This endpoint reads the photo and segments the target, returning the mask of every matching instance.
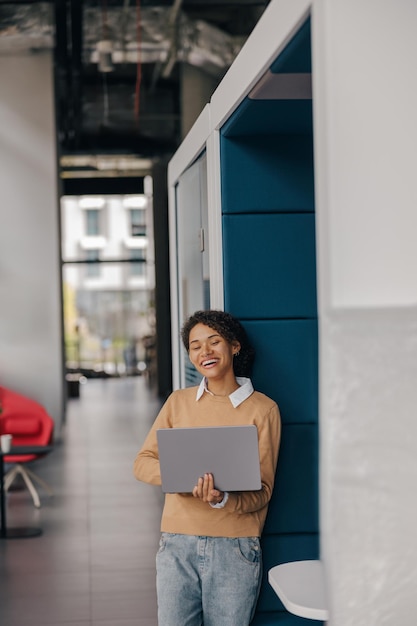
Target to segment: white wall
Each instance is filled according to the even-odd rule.
[[[314,5],[323,15],[323,39],[319,44],[323,55],[318,62],[318,72],[324,72],[323,95],[326,112],[328,204],[331,210],[328,215],[328,244],[331,257],[329,293],[332,305],[340,307],[367,306],[417,305],[417,282],[410,268],[417,266],[417,247],[415,243],[415,222],[417,198],[415,174],[417,128],[414,115],[417,109],[416,46],[417,3],[413,0],[351,0],[328,0]]]
[[[12,388],[41,402],[59,424],[63,417],[63,386],[60,296],[60,282],[56,142],[54,112],[52,56],[49,52],[34,55],[0,56],[0,302],[0,384]]]
[[[417,302],[417,244],[417,195],[415,181],[417,130],[416,36],[417,6],[414,0],[324,0],[313,2],[313,71],[317,213],[317,235],[319,258],[321,485],[321,548],[327,576],[332,626],[411,626],[415,624],[417,576]]]

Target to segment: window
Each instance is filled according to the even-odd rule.
[[[135,208],[130,210],[131,234],[133,237],[140,236],[146,236],[147,232],[146,231],[146,209]]]
[[[135,276],[146,276],[146,254],[145,249],[140,248],[138,249],[131,249],[130,251],[131,263],[130,268],[131,266],[131,274]]]
[[[86,277],[96,277],[100,276],[100,266],[98,262],[99,260],[99,250],[93,249],[86,251],[86,258],[87,262],[86,267]]]
[[[97,209],[88,209],[85,211],[86,221],[86,236],[96,236],[100,234],[100,211]]]

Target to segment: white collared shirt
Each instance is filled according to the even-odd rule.
[[[239,385],[239,388],[230,394],[229,398],[234,408],[236,408],[253,393],[254,389],[252,383],[250,379],[245,377],[236,377],[236,380]],[[201,381],[197,390],[196,399],[197,402],[205,392],[209,393],[214,396],[209,390],[207,386],[207,379],[205,376]]]

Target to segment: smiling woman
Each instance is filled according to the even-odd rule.
[[[218,626],[248,626],[253,616],[261,584],[262,568],[260,538],[273,488],[280,438],[281,426],[279,408],[273,400],[253,389],[249,375],[254,354],[243,327],[238,320],[225,311],[196,311],[183,325],[181,336],[191,362],[203,377],[199,386],[174,391],[163,406],[135,460],[134,471],[136,479],[156,485],[161,484],[157,437],[157,430],[163,428],[252,425],[257,426],[262,488],[257,491],[225,492],[217,490],[213,473],[196,477],[192,493],[166,494],[161,524],[161,539],[157,559],[158,625],[163,626],[214,624]]]

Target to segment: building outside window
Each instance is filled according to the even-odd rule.
[[[131,275],[138,276],[146,276],[146,250],[142,248],[135,248],[130,250],[130,255],[131,259],[130,270]]]
[[[100,276],[100,265],[98,262],[100,257],[99,254],[99,250],[94,249],[86,250],[86,258],[87,262],[86,267],[86,276],[90,278],[92,277],[96,277]]]
[[[100,235],[100,211],[97,209],[85,209],[86,229],[86,236],[95,236]]]
[[[133,237],[142,236],[146,236],[147,232],[146,225],[146,209],[138,208],[131,208],[130,211],[130,218],[131,234]]]
[[[69,372],[81,371],[87,376],[136,374],[143,371],[143,364],[152,369],[148,357],[154,341],[155,328],[154,309],[154,268],[152,204],[143,194],[121,195],[65,196],[61,199],[62,211],[62,244],[66,364]],[[134,372],[126,360],[126,348],[132,350],[135,343],[138,366]]]

